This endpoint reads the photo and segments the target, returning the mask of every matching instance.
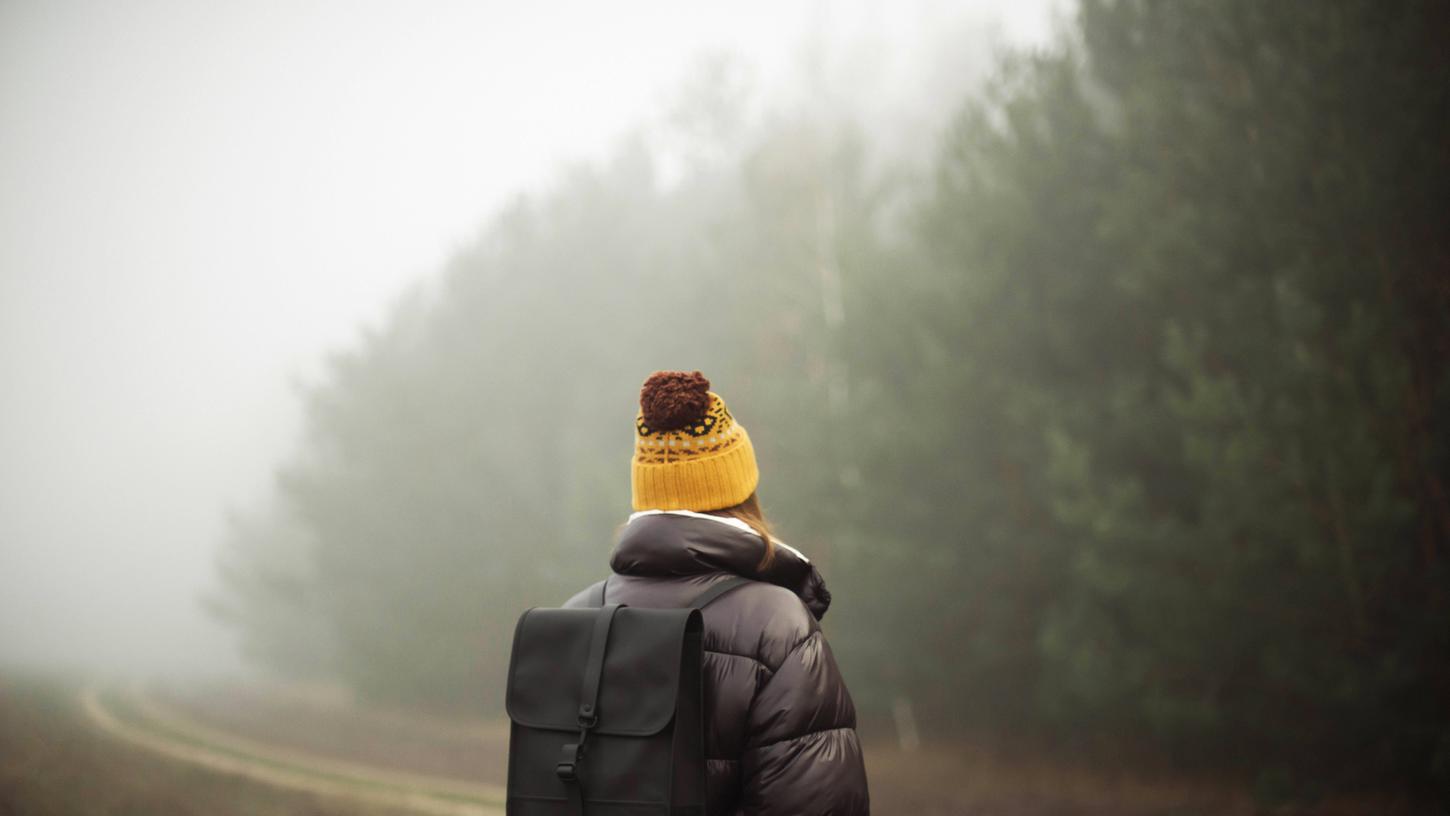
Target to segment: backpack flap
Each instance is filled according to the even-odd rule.
[[[622,607],[617,611],[608,636],[599,689],[598,720],[593,733],[618,736],[648,736],[668,726],[676,710],[687,633],[701,633],[702,621],[699,610]],[[507,687],[506,710],[512,721],[530,728],[578,732],[583,678],[598,609],[536,608],[523,613],[516,627]]]

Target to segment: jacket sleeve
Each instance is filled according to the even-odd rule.
[[[786,658],[756,694],[750,708],[748,737],[742,757],[742,812],[756,816],[868,816],[869,799],[862,752],[856,730],[856,711],[823,633],[816,627],[789,652]]]

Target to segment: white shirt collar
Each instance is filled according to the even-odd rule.
[[[730,525],[753,535],[759,535],[749,525],[737,518],[722,516],[687,510],[670,510],[650,509],[631,513],[628,520],[631,522],[640,517],[651,515],[659,515],[663,514],[678,515],[710,520]]]
[[[722,516],[686,510],[670,510],[650,509],[630,513],[627,524],[642,516],[669,514],[705,519],[729,525],[758,537],[758,533],[742,520],[732,517]],[[809,559],[801,552],[778,538],[772,537],[773,542],[797,555],[803,562],[810,563]]]

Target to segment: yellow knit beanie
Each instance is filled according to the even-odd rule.
[[[660,371],[651,375],[642,386],[632,463],[632,503],[635,510],[657,509],[706,511],[729,507],[746,500],[757,488],[759,474],[751,442],[744,428],[736,422],[720,397],[709,389],[710,383],[700,372]]]

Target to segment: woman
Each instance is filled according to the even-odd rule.
[[[649,376],[642,389],[632,464],[633,513],[621,531],[612,555],[606,602],[646,607],[682,607],[710,585],[738,574],[755,580],[703,608],[708,814],[821,815],[852,816],[869,813],[868,793],[853,704],[819,625],[831,599],[817,570],[803,554],[773,537],[754,493],[760,477],[749,438],[700,372],[662,371]],[[569,600],[568,606],[587,606],[587,591]]]

